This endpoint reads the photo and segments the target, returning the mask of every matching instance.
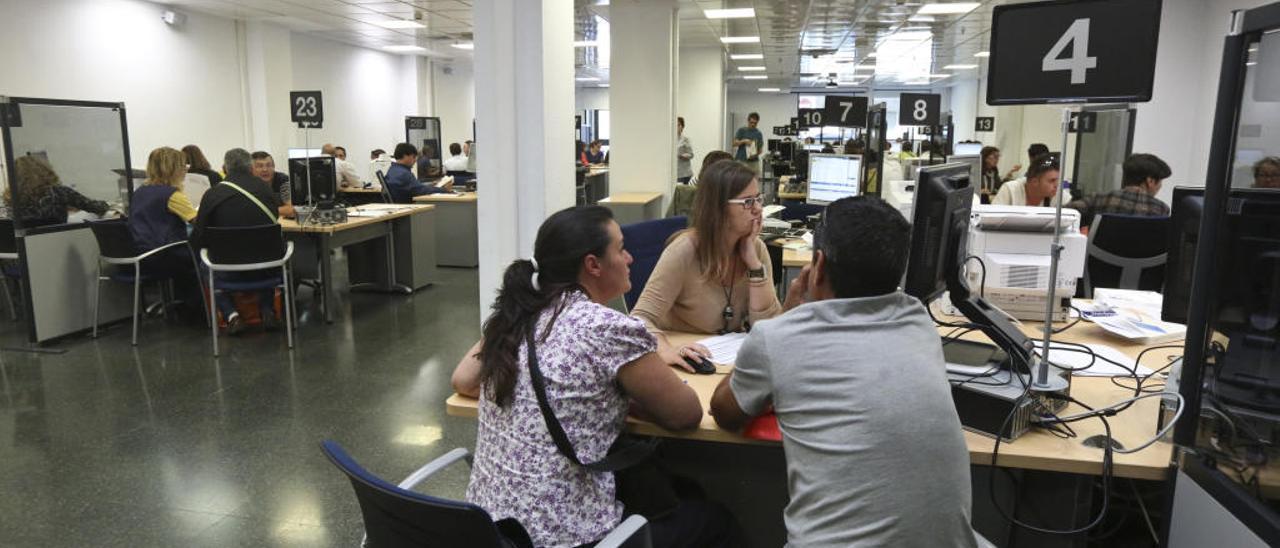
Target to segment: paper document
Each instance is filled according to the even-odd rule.
[[[740,347],[746,336],[746,333],[731,333],[702,339],[696,342],[708,348],[712,354],[711,361],[716,364],[727,365],[734,364]]]
[[[1130,376],[1135,364],[1134,360],[1113,347],[1101,344],[1084,344],[1098,357],[1095,361],[1089,352],[1078,346],[1050,342],[1049,362],[1062,367],[1076,369],[1089,366],[1086,370],[1071,372],[1075,376],[1109,377],[1114,376]],[[1141,376],[1147,376],[1153,372],[1150,368],[1139,365],[1136,373]],[[1036,356],[1040,355],[1043,343],[1037,342],[1035,349]],[[1123,364],[1122,368],[1115,363]]]

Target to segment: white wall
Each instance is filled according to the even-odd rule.
[[[432,97],[434,104],[432,115],[440,117],[444,147],[450,143],[462,143],[468,140],[473,140],[473,121],[475,117],[475,90],[473,65],[468,58],[452,61],[432,61],[433,92]]]
[[[724,53],[722,48],[690,48],[679,49],[679,71],[676,113],[686,121],[685,135],[689,138],[694,154],[692,165],[697,170],[704,155],[713,150],[721,149],[728,140],[724,135],[726,90],[723,77]]]
[[[231,20],[191,13],[183,26],[173,28],[160,21],[160,5],[130,0],[53,0],[4,6],[0,24],[0,95],[125,102],[127,112],[131,153],[135,167],[144,166],[149,150],[164,145],[178,147],[193,143],[201,146],[212,159],[228,148],[241,145],[246,138],[236,44],[236,24]]]
[[[593,84],[589,87],[585,86],[576,87],[575,92],[575,112],[581,112],[585,110],[608,110],[610,103],[610,88],[601,88]]]
[[[797,96],[789,93],[769,93],[730,91],[727,96],[727,111],[732,122],[732,128],[727,128],[729,132],[723,138],[720,144],[720,149],[733,153],[729,145],[737,128],[745,126],[747,117],[751,112],[757,112],[760,116],[758,128],[767,140],[771,138],[783,138],[772,133],[772,127],[790,125],[790,118],[797,116]],[[705,152],[700,152],[698,156],[699,160]]]

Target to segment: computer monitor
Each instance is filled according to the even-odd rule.
[[[809,154],[809,180],[807,198],[807,203],[824,205],[846,197],[859,195],[861,190],[862,155],[822,154]]]
[[[954,155],[957,156],[980,155],[981,149],[985,146],[981,143],[958,143],[954,145]]]
[[[790,162],[794,161],[794,157],[796,142],[794,141],[782,141],[778,143],[776,155],[779,161]]]
[[[296,206],[313,202],[319,207],[331,207],[336,197],[338,186],[336,172],[336,165],[333,158],[325,156],[308,158],[289,158],[289,172],[292,196],[292,200]],[[310,162],[310,183],[308,186],[308,162]]]
[[[778,147],[781,142],[781,139],[767,139],[767,150],[772,154],[776,154],[778,151]]]
[[[926,306],[945,291],[949,291],[951,300],[958,310],[1003,350],[1016,359],[1015,363],[1028,367],[1031,362],[1032,342],[998,309],[970,291],[961,271],[968,253],[968,235],[974,191],[969,175],[969,167],[961,163],[922,167],[918,173],[913,204],[912,234],[908,265],[903,285],[904,291],[920,300]]]
[[[971,181],[976,182],[981,182],[981,159],[980,155],[976,153],[971,155],[962,155],[958,153],[947,159],[948,163],[961,163],[969,166],[969,176]]]
[[[1212,244],[1217,250],[1214,263],[1217,271],[1212,282],[1209,320],[1211,329],[1227,337],[1226,352],[1215,362],[1212,389],[1218,402],[1272,415],[1280,414],[1280,302],[1280,189],[1232,189],[1229,194],[1226,214],[1219,226],[1217,237]],[[1165,321],[1187,323],[1191,284],[1204,207],[1204,189],[1179,187],[1174,189],[1162,316]]]

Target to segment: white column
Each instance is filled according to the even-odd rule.
[[[675,97],[677,66],[677,6],[673,0],[614,0],[610,6],[611,35],[610,100],[611,131],[610,138],[610,193],[647,191],[664,193],[664,209],[675,180]]]
[[[977,78],[957,81],[950,89],[950,107],[954,128],[954,141],[957,143],[963,140],[974,140],[976,135],[974,125],[976,120],[978,104],[978,83]]]
[[[686,123],[685,135],[689,138],[695,155],[692,161],[694,172],[698,170],[702,157],[712,150],[723,149],[725,141],[726,88],[724,78],[724,49],[716,47],[702,47],[690,48],[682,47],[679,51],[679,76],[676,100],[676,115],[684,118]]]
[[[538,227],[547,216],[574,203],[573,126],[573,0],[477,0],[473,6],[475,33],[475,83],[476,95],[479,262],[479,299],[481,318],[486,318],[504,272],[512,260],[531,256]]]

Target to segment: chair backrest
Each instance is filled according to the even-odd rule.
[[[679,216],[630,224],[621,227],[626,250],[633,256],[633,263],[630,269],[631,289],[625,294],[625,302],[628,310],[632,310],[665,247],[668,239],[675,233],[687,227],[688,217]]]
[[[13,219],[0,219],[0,254],[13,254],[17,253],[16,236]]]
[[[451,171],[447,171],[446,174],[454,178],[454,185],[469,185],[476,176],[472,173],[461,170],[455,170]]]
[[[444,547],[463,546],[483,548],[499,548],[504,546],[503,538],[491,517],[481,508],[472,504],[434,497],[400,488],[366,471],[335,442],[327,440],[321,443],[325,454],[348,478],[355,492],[362,514],[369,546],[378,548],[421,547]]]
[[[384,203],[393,203],[393,202],[388,189],[384,173],[380,170],[375,170],[375,174],[380,186],[380,193]]]
[[[788,204],[779,214],[779,218],[784,221],[804,221],[811,215],[817,214],[823,211],[826,206],[822,205],[805,203]]]
[[[285,248],[281,227],[277,223],[245,227],[209,227],[205,229],[203,245],[209,250],[209,258],[212,263],[228,265],[251,264],[278,261],[284,256]]]
[[[136,247],[126,219],[110,219],[112,220],[94,221],[88,223],[99,247],[100,255],[107,258],[124,259],[135,257],[140,254]]]
[[[1168,241],[1169,218],[1102,214],[1096,216],[1090,229],[1085,277],[1085,295],[1091,297],[1093,288],[1098,287],[1160,291],[1163,285]]]

